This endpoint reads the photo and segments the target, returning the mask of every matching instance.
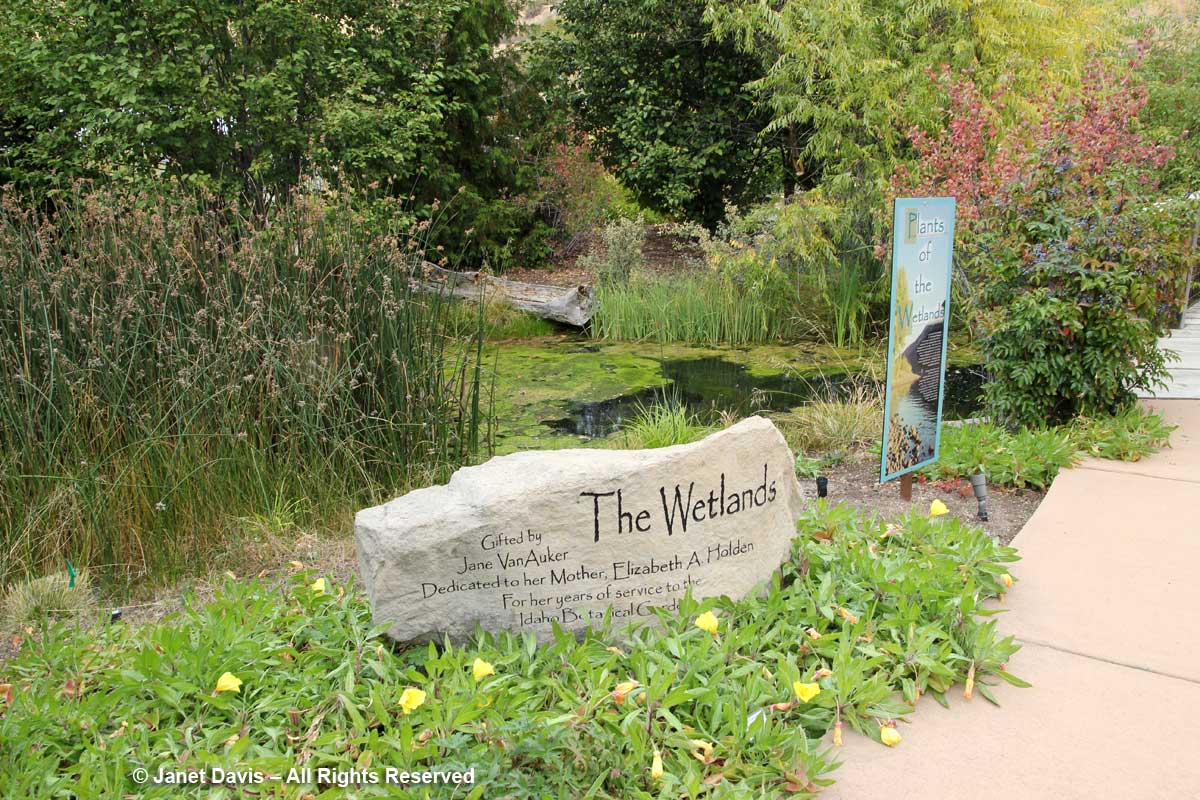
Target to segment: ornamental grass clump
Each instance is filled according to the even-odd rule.
[[[371,226],[344,200],[295,195],[256,212],[223,205],[213,198],[169,188],[157,195],[81,188],[49,209],[7,192],[0,203],[0,458],[0,581],[57,568],[65,556],[115,578],[140,577],[198,563],[221,544],[232,521],[264,517],[268,510],[304,497],[304,525],[341,524],[351,510],[461,464],[480,442],[478,335],[449,335],[441,298],[413,293],[407,275],[421,253],[422,227],[394,232]]]
[[[624,429],[624,445],[631,449],[649,449],[689,443],[700,439],[710,430],[684,402],[681,398],[674,394],[664,393],[658,400],[647,405],[640,405]]]
[[[1,666],[0,741],[5,742],[0,781],[12,794],[30,798],[165,796],[160,788],[134,783],[134,769],[222,767],[285,775],[292,766],[306,765],[314,776],[283,787],[274,779],[259,787],[265,794],[350,791],[361,797],[392,796],[394,787],[360,781],[338,788],[315,777],[318,769],[475,770],[475,786],[460,788],[458,796],[517,797],[755,796],[811,797],[833,781],[836,744],[856,731],[884,745],[903,747],[901,731],[920,695],[942,701],[955,684],[973,680],[973,692],[990,701],[997,680],[1024,686],[1004,668],[1018,645],[998,633],[983,603],[1010,589],[1014,552],[948,515],[932,519],[917,511],[886,524],[850,508],[817,502],[801,519],[791,556],[765,591],[740,600],[684,598],[677,609],[658,609],[653,622],[618,629],[604,619],[580,639],[561,629],[540,645],[532,633],[479,634],[465,644],[433,643],[405,648],[382,638],[361,592],[328,582],[325,593],[310,590],[320,576],[299,570],[286,587],[228,580],[208,605],[189,601],[179,616],[143,627],[107,626],[90,633],[60,624],[26,639],[18,656]],[[208,797],[213,787],[178,786],[170,796]]]

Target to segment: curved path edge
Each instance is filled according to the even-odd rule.
[[[1023,644],[1008,669],[1035,685],[1030,689],[996,686],[997,708],[978,696],[966,702],[957,688],[950,692],[950,711],[926,697],[901,729],[905,740],[893,750],[858,735],[847,735],[835,784],[820,796],[837,800],[971,800],[975,798],[1168,800],[1200,796],[1200,758],[1196,757],[1200,714],[1200,400],[1144,400],[1175,426],[1171,447],[1136,463],[1089,460],[1061,473],[1038,509],[1013,542],[1023,559],[1011,569],[1018,582],[1008,597],[999,625]]]

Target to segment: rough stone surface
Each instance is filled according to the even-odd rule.
[[[695,597],[722,595],[740,597],[767,580],[787,556],[804,500],[794,476],[794,459],[781,434],[769,420],[755,416],[693,444],[651,450],[625,451],[586,449],[516,453],[457,471],[447,485],[422,489],[356,514],[355,535],[363,579],[377,623],[390,623],[389,635],[404,641],[470,635],[477,623],[487,630],[532,630],[543,640],[553,634],[552,622],[578,632],[611,608],[616,623],[648,618],[651,606],[675,608],[689,585]]]

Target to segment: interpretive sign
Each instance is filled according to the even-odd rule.
[[[780,433],[768,419],[752,417],[694,444],[635,451],[585,449],[516,453],[457,471],[447,485],[422,489],[356,515],[355,532],[361,571],[376,623],[389,625],[388,635],[403,641],[469,636],[477,623],[487,630],[526,629],[545,639],[552,635],[554,624],[575,632],[603,619],[609,610],[617,623],[652,617],[651,607],[675,608],[689,587],[695,597],[722,595],[739,597],[767,581],[788,555],[803,501],[794,473],[794,458]]]
[[[894,214],[890,320],[880,480],[884,482],[917,469],[938,459],[945,369],[946,337],[949,318],[955,203],[954,198],[904,198],[895,200]]]

